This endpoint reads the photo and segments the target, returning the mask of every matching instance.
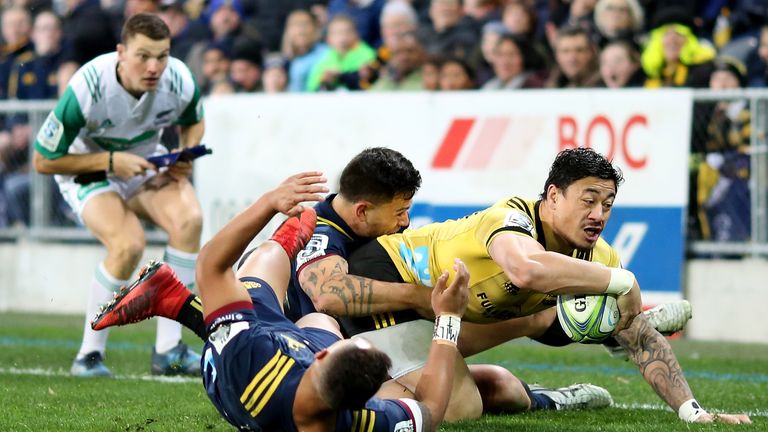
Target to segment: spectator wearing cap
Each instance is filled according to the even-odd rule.
[[[369,45],[373,47],[378,47],[382,44],[380,26],[380,17],[384,6],[386,2],[385,0],[330,0],[328,4],[328,15],[329,20],[338,15],[344,15],[350,17],[354,23],[359,37]]]
[[[428,55],[439,56],[460,57],[466,61],[470,59],[477,47],[479,38],[477,24],[473,19],[464,15],[462,8],[461,0],[431,0],[429,11],[430,25],[421,27],[419,36],[424,42]]]
[[[595,87],[599,85],[600,79],[595,49],[588,30],[577,26],[565,26],[558,31],[555,41],[555,58],[557,65],[547,81],[546,86],[550,88],[584,88]]]
[[[264,62],[263,82],[264,92],[269,93],[281,93],[287,90],[288,76],[286,67],[287,63],[284,57],[279,53],[269,54]]]
[[[42,11],[35,18],[31,36],[35,51],[28,57],[24,55],[17,58],[11,70],[8,93],[10,98],[23,99],[55,99],[58,95],[58,89],[57,72],[61,62],[62,46],[62,31],[60,18],[50,11]]]
[[[288,85],[288,92],[302,92],[307,91],[307,85],[310,73],[315,64],[325,56],[328,46],[320,41],[320,30],[314,15],[305,10],[297,10],[290,13],[286,21],[281,50],[283,56],[290,61],[288,72],[289,76]]]
[[[191,20],[184,8],[184,0],[162,0],[159,15],[169,28],[171,35],[171,56],[181,59],[185,59],[194,45],[199,42],[206,41],[210,38],[210,33],[207,27],[201,22],[197,20]]]
[[[234,47],[229,77],[231,82],[234,86],[237,93],[250,93],[262,91],[261,75],[262,55],[260,46],[246,41],[240,41]]]
[[[712,71],[712,61],[715,56],[715,49],[705,41],[700,41],[695,35],[693,31],[694,26],[689,13],[684,9],[670,7],[661,10],[654,20],[654,25],[645,48],[641,57],[641,63],[645,72],[649,77],[645,86],[650,88],[663,87],[706,87],[709,82],[709,76]]]
[[[30,42],[30,34],[32,25],[30,14],[26,9],[19,7],[12,7],[2,11],[2,15],[0,18],[2,36],[5,43],[0,47],[0,99],[4,99],[8,98],[9,84],[10,75],[15,63],[19,60],[23,62],[30,61],[34,56],[32,45]]]
[[[643,31],[644,23],[644,11],[637,0],[598,0],[594,10],[594,20],[601,42],[619,39],[636,40],[637,36]]]
[[[221,84],[226,84],[231,87],[229,81],[229,74],[231,62],[231,53],[226,45],[219,43],[211,42],[206,48],[203,53],[202,60],[202,74],[198,77],[202,94],[207,95],[214,93],[214,89]],[[234,92],[234,87],[231,91]]]
[[[692,169],[691,183],[696,199],[689,212],[695,222],[692,232],[698,232],[701,239],[720,241],[744,241],[750,239],[750,194],[749,185],[751,118],[747,100],[730,100],[711,103],[696,104],[696,121],[706,126],[705,134],[694,136],[691,165]],[[725,90],[743,88],[747,81],[746,68],[738,59],[724,56],[715,59],[708,87],[714,90]]]
[[[98,3],[88,0],[67,0],[63,19],[64,51],[62,55],[62,63],[57,76],[59,92],[61,93],[65,90],[70,79],[79,67],[97,56],[114,50],[118,40],[111,26],[111,18],[100,7]]]
[[[600,73],[602,86],[609,88],[620,88],[643,87],[646,81],[646,77],[640,65],[640,55],[638,50],[632,42],[626,40],[618,39],[610,42],[603,48],[600,54]]]
[[[503,36],[494,48],[493,63],[495,77],[482,86],[482,90],[506,90],[526,88],[540,88],[544,86],[545,80],[543,73],[544,63],[526,38],[512,34]]]
[[[308,79],[308,91],[329,90],[334,90],[338,88],[350,88],[350,84],[346,84],[342,79],[344,75],[350,73],[356,76],[358,71],[364,66],[376,59],[376,52],[358,36],[354,21],[345,15],[337,15],[330,20],[328,27],[327,42],[330,48],[321,59],[313,68]]]
[[[423,83],[421,67],[425,59],[425,51],[421,43],[415,33],[407,33],[395,39],[390,47],[391,56],[390,60],[383,69],[381,74],[374,84],[370,88],[371,91],[417,91],[423,89]]]

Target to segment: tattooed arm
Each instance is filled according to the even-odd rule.
[[[679,412],[682,405],[687,401],[695,399],[668,341],[650,325],[644,315],[640,313],[632,322],[628,328],[618,333],[615,338],[627,351],[630,358],[638,367],[644,378],[654,390],[675,412]],[[720,414],[705,413],[693,421],[700,423],[707,423],[718,420],[724,423],[738,424],[743,423],[751,423],[748,416],[744,415]]]
[[[338,255],[331,255],[308,264],[299,272],[298,279],[302,289],[309,297],[317,310],[330,315],[355,317],[408,309],[430,309],[431,288],[404,283],[383,282],[348,274],[348,262]]]

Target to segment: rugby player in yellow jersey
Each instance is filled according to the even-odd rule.
[[[639,286],[632,273],[620,268],[619,256],[600,236],[609,218],[622,175],[606,158],[589,149],[574,149],[561,152],[554,161],[541,198],[535,201],[512,197],[501,201],[489,208],[460,219],[432,224],[399,234],[383,236],[363,247],[350,257],[350,273],[385,281],[413,283],[432,286],[436,276],[450,270],[454,257],[461,259],[470,270],[470,300],[463,322],[492,323],[464,330],[461,338],[475,342],[471,350],[475,352],[501,342],[507,329],[507,339],[527,335],[552,345],[571,343],[560,327],[553,307],[559,294],[616,294],[621,315],[614,338],[623,346],[646,380],[663,400],[686,422],[710,422],[716,419],[729,423],[750,423],[747,415],[708,414],[695,400],[668,342],[648,321],[641,311]],[[394,360],[391,375],[407,388],[415,388],[429,347],[430,323],[424,320],[407,321],[406,315],[394,312],[392,317],[375,316],[345,320],[344,327],[349,333],[362,335]],[[534,316],[535,325],[523,329],[514,318]],[[454,388],[452,398],[462,398],[467,390]]]

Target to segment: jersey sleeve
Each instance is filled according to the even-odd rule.
[[[424,432],[424,420],[430,417],[424,415],[420,404],[412,399],[384,399],[372,398],[366,404],[365,409],[352,411],[349,419],[341,419],[343,423],[349,422],[351,426],[350,430],[354,432]]]
[[[296,258],[296,264],[297,274],[308,264],[324,257],[335,255],[346,257],[346,248],[345,241],[342,234],[329,225],[323,225],[321,221],[317,226],[310,240],[302,251],[299,252]]]
[[[476,240],[487,247],[495,237],[502,233],[509,232],[533,238],[535,238],[535,229],[534,224],[530,217],[524,212],[517,209],[513,209],[501,207],[492,207],[484,212],[479,222],[475,232]]]
[[[175,59],[172,66],[175,70],[174,79],[179,82],[179,90],[184,100],[190,99],[179,117],[176,121],[176,125],[187,126],[198,123],[203,120],[204,114],[200,90],[194,76],[185,64]]]
[[[86,123],[80,104],[72,87],[68,86],[65,92],[44,122],[35,139],[34,147],[41,155],[47,159],[55,159],[63,156],[68,153],[68,149]]]

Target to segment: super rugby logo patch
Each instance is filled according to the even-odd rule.
[[[54,112],[51,112],[47,118],[43,126],[40,130],[37,136],[37,141],[42,147],[51,152],[55,152],[62,137],[64,130],[62,122],[57,118]]]
[[[314,234],[303,250],[299,252],[296,258],[297,268],[317,258],[325,255],[328,247],[329,239],[327,235],[321,234]]]
[[[503,226],[508,227],[513,227],[522,229],[534,236],[535,229],[533,222],[530,217],[525,214],[518,211],[513,210],[509,211],[504,221]]]

